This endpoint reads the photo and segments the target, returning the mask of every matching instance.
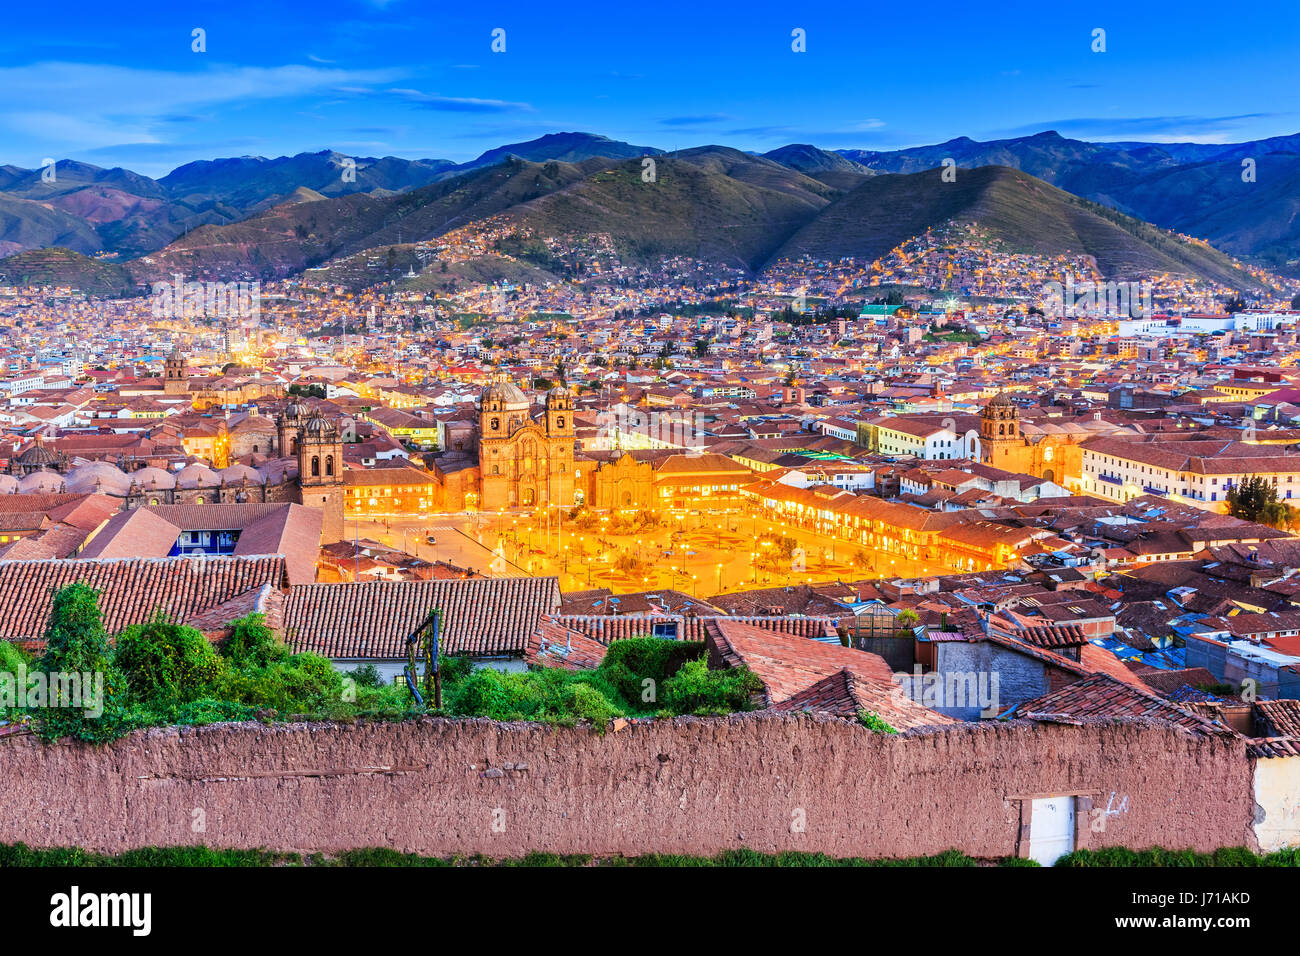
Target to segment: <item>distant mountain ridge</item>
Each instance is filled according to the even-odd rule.
[[[435,237],[461,225],[499,214],[537,231],[610,233],[630,257],[690,253],[754,270],[777,255],[821,248],[866,258],[895,233],[880,212],[893,202],[897,221],[935,223],[946,213],[968,217],[992,209],[1007,213],[1008,240],[1054,249],[1052,235],[1012,210],[1031,193],[1044,204],[1039,213],[1072,243],[1101,238],[1109,221],[1117,249],[1099,254],[1099,262],[1173,264],[1220,281],[1238,272],[1217,259],[1174,249],[1137,219],[1208,240],[1222,250],[1281,269],[1300,260],[1300,134],[1238,144],[1088,143],[1049,132],[983,143],[964,137],[933,145],[893,151],[824,150],[810,144],[791,144],[758,156],[720,145],[668,152],[580,132],[557,133],[488,150],[467,164],[438,159],[352,157],[330,150],[279,158],[239,157],[189,163],[156,180],[122,169],[105,169],[74,161],[56,163],[53,183],[36,171],[0,165],[0,256],[55,247],[86,255],[110,253],[136,277],[161,268],[208,274],[283,275],[368,249]],[[1002,173],[958,176],[960,189],[928,198],[905,179],[937,169],[946,158],[968,171],[995,168],[1019,172],[1110,210],[1075,204]],[[656,158],[659,192],[640,190],[643,156]],[[1242,182],[1241,160],[1255,160],[1256,182]],[[39,260],[47,273],[66,259]]]

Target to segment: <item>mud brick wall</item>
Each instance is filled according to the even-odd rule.
[[[898,857],[957,849],[982,858],[1023,853],[1032,796],[1078,794],[1079,845],[1209,849],[1254,843],[1251,765],[1239,740],[1208,739],[1147,721],[1107,721],[1071,726],[1021,722],[969,725],[936,731],[879,736],[851,722],[807,715],[747,714],[725,718],[619,722],[602,735],[586,728],[427,719],[405,723],[233,725],[139,731],[111,744],[43,743],[31,735],[0,740],[0,841],[116,852],[142,846],[183,844],[325,852],[379,845],[431,855],[480,853],[503,858],[535,850],[565,853],[713,853],[742,845],[764,851],[807,850],[842,856]]]

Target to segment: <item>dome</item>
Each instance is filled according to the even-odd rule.
[[[11,494],[18,493],[19,487],[19,480],[10,475],[0,475],[0,494]]]
[[[219,487],[221,480],[217,473],[204,464],[193,463],[186,466],[177,473],[176,478],[177,487],[185,488]]]
[[[307,417],[309,413],[307,406],[302,403],[297,401],[293,401],[284,409],[283,416],[287,419],[301,419]]]
[[[1014,403],[1005,392],[1000,392],[988,402],[989,407],[996,406],[1009,406],[1014,407]]]
[[[19,481],[19,491],[24,494],[49,494],[62,493],[64,486],[64,477],[55,472],[47,470],[38,470],[31,473]]]
[[[481,403],[499,402],[508,407],[515,406],[528,407],[530,403],[528,398],[520,388],[512,383],[506,382],[499,382],[488,386],[481,395]]]
[[[71,493],[92,493],[97,492],[121,497],[125,497],[130,489],[131,479],[117,467],[107,462],[94,462],[73,468],[66,476],[66,490]]]
[[[243,464],[234,464],[222,470],[218,473],[226,484],[238,484],[246,480],[250,484],[262,484],[266,481],[265,477],[255,469]]]
[[[33,446],[19,456],[18,463],[22,465],[41,467],[57,463],[59,456],[39,440]]]
[[[337,430],[334,424],[316,412],[311,416],[303,427],[303,431],[305,435],[327,440],[332,440],[337,434]]]
[[[572,390],[566,385],[561,384],[553,387],[548,391],[547,395],[548,399],[555,398],[572,398]]]
[[[170,473],[161,468],[153,467],[147,467],[131,473],[130,478],[143,490],[169,490],[176,487],[176,478]]]

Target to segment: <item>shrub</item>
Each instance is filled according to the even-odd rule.
[[[12,674],[17,674],[20,668],[30,669],[33,659],[20,647],[12,641],[0,639],[0,671]]]
[[[31,658],[18,646],[11,641],[0,639],[0,675],[14,675],[9,678],[0,677],[0,681],[12,681],[14,694],[13,700],[16,705],[17,699],[18,679],[21,671],[24,675],[31,670]],[[18,711],[17,707],[9,708],[4,705],[3,698],[0,698],[0,719],[5,719],[12,714],[16,715]]]
[[[624,712],[622,708],[601,688],[591,672],[572,672],[557,668],[540,668],[524,673],[504,673],[484,667],[445,691],[444,700],[447,711],[453,715],[483,717],[505,721],[523,720],[566,723],[587,719],[601,725]]]
[[[887,734],[896,734],[898,731],[885,721],[876,713],[864,710],[858,711],[858,721],[864,726],[873,732]]]
[[[186,703],[211,694],[211,690],[224,674],[226,665],[203,635],[195,629],[168,621],[159,613],[147,623],[128,627],[117,636],[115,662],[126,678],[134,699],[143,702],[169,702]]]
[[[664,702],[668,708],[679,714],[704,714],[727,713],[751,709],[751,695],[761,690],[762,684],[748,669],[743,667],[723,670],[710,670],[703,659],[686,662],[664,685]]]
[[[382,686],[383,682],[377,667],[372,664],[365,664],[346,673],[351,677],[358,687],[375,688]]]
[[[327,703],[343,699],[343,678],[326,657],[310,653],[302,653],[272,662],[269,666],[245,672],[246,681],[241,688],[243,695],[242,702],[272,708],[289,714],[306,714]]]
[[[125,678],[112,662],[98,604],[98,592],[82,581],[58,590],[54,595],[46,632],[46,650],[35,669],[44,673],[48,682],[54,674],[52,688],[63,683],[58,676],[85,675],[103,683],[98,691],[83,691],[83,701],[76,702],[66,698],[62,690],[51,690],[46,707],[40,708],[38,730],[46,740],[69,736],[90,741],[104,741],[120,736],[132,728],[125,709],[128,693]],[[99,700],[89,699],[87,693],[97,693]]]
[[[609,647],[597,673],[619,697],[626,708],[632,711],[644,711],[656,704],[660,691],[685,662],[701,658],[704,644],[697,642],[683,642],[647,637],[616,640]],[[653,700],[643,701],[644,681],[648,679],[654,681],[656,692]]]
[[[265,614],[253,613],[232,622],[230,634],[221,646],[221,654],[240,666],[252,665],[265,666],[274,661],[283,659],[289,655],[288,649],[275,640],[273,631],[265,625]]]

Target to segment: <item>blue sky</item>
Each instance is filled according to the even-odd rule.
[[[190,160],[249,154],[273,156],[331,147],[344,153],[467,160],[492,147],[562,130],[581,130],[668,149],[716,142],[759,151],[796,141],[832,148],[896,148],[967,136],[990,139],[1054,129],[1077,139],[1232,142],[1300,131],[1300,1],[1266,0],[1242,5],[1202,0],[1067,3],[985,2],[724,3],[651,0],[448,4],[417,0],[320,0],[288,6],[239,0],[115,4],[72,2],[11,4],[0,40],[0,163],[32,168],[52,156],[160,175]],[[207,52],[191,52],[191,30],[206,29]],[[806,30],[807,53],[791,52],[791,30]],[[490,52],[494,27],[506,30],[506,53]],[[1106,30],[1106,53],[1091,52],[1093,29]]]

